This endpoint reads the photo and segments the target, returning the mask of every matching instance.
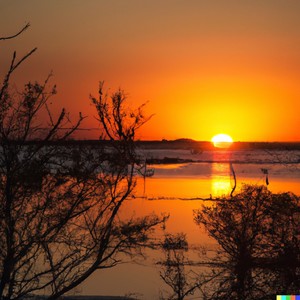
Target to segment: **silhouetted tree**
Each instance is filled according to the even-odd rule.
[[[299,273],[300,259],[299,255],[300,251],[300,206],[299,197],[289,193],[273,194],[265,186],[257,186],[245,185],[240,193],[230,198],[225,198],[211,206],[205,206],[200,210],[195,211],[195,220],[197,224],[204,225],[209,235],[215,239],[221,248],[221,256],[213,261],[207,261],[206,265],[210,265],[213,271],[211,276],[214,280],[208,281],[208,299],[271,299],[276,294],[289,293],[296,293],[300,286]]]
[[[165,236],[165,239],[161,246],[165,256],[164,260],[158,263],[162,265],[162,269],[160,272],[160,276],[167,286],[171,287],[172,293],[167,296],[162,295],[161,299],[177,300],[181,300],[185,299],[188,295],[193,295],[195,291],[200,285],[197,277],[191,270],[187,271],[186,267],[190,265],[190,263],[186,257],[185,253],[188,251],[188,244],[185,236],[182,232],[178,234],[174,235],[169,234]]]
[[[151,234],[155,226],[163,222],[166,218],[153,215],[135,219],[120,213],[121,208],[135,186],[132,169],[136,159],[134,144],[135,131],[147,120],[140,109],[127,115],[124,108],[124,92],[120,90],[108,97],[103,97],[103,83],[99,89],[99,99],[91,98],[98,114],[100,127],[111,143],[100,143],[96,146],[69,143],[65,140],[78,129],[84,117],[80,115],[74,125],[63,108],[56,118],[52,113],[48,105],[49,100],[56,92],[55,87],[48,89],[49,77],[43,84],[35,83],[28,83],[22,92],[14,92],[9,85],[12,73],[36,50],[34,49],[18,61],[14,53],[9,69],[0,88],[0,299],[19,299],[43,290],[51,299],[55,299],[76,287],[98,269],[110,268],[116,265],[123,259],[123,255],[139,254],[143,247],[151,245]],[[26,29],[26,25],[19,34]]]

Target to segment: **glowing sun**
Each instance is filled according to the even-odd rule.
[[[220,148],[226,148],[230,147],[233,142],[233,140],[229,135],[225,134],[217,134],[211,140],[215,147]]]

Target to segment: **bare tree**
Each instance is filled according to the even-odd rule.
[[[91,98],[99,117],[100,128],[110,141],[96,144],[72,143],[67,140],[79,127],[84,118],[80,113],[77,122],[72,123],[64,108],[57,117],[52,114],[48,104],[50,99],[56,92],[55,87],[49,89],[49,78],[42,84],[29,82],[21,93],[13,91],[10,86],[10,78],[16,70],[35,50],[35,49],[17,61],[15,52],[11,64],[0,89],[0,299],[19,299],[43,290],[51,299],[55,299],[76,287],[98,269],[111,268],[123,260],[125,255],[140,254],[143,247],[152,245],[151,234],[156,226],[164,222],[166,218],[153,215],[137,219],[120,213],[125,201],[134,189],[133,165],[136,159],[134,144],[135,131],[147,120],[140,109],[127,115],[124,108],[124,92],[119,91],[103,98],[103,83],[100,84],[99,99]],[[27,24],[20,32],[13,36],[1,39],[15,38],[26,29]]]

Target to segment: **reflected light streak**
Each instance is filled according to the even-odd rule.
[[[231,187],[230,176],[213,176],[212,179],[212,195],[216,197],[225,195],[225,196],[229,194],[231,190]]]
[[[211,176],[211,183],[212,197],[219,197],[224,195],[226,196],[230,194],[232,188],[231,184],[231,180],[230,173],[231,172],[229,163],[212,163]],[[230,161],[230,156],[229,152],[225,152],[221,154],[226,156],[226,161]]]
[[[225,195],[225,196],[229,194],[232,188],[231,189],[230,170],[230,165],[226,163],[227,164],[212,164],[212,165],[211,188],[213,197],[217,197]]]

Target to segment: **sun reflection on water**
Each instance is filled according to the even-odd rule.
[[[230,152],[224,151],[222,151],[222,157],[226,157],[225,161],[229,161],[225,163],[221,163],[217,162],[220,155],[218,152],[214,153],[214,161],[216,161],[216,163],[212,163],[211,172],[211,184],[212,196],[214,197],[221,196],[225,195],[226,196],[229,194],[232,189],[233,185],[231,178],[231,174],[230,163],[228,163],[230,160]]]
[[[230,169],[230,165],[227,163],[222,163],[220,164],[212,164],[212,169],[211,186],[212,194],[213,196],[217,196],[228,195],[229,194],[231,190]]]

